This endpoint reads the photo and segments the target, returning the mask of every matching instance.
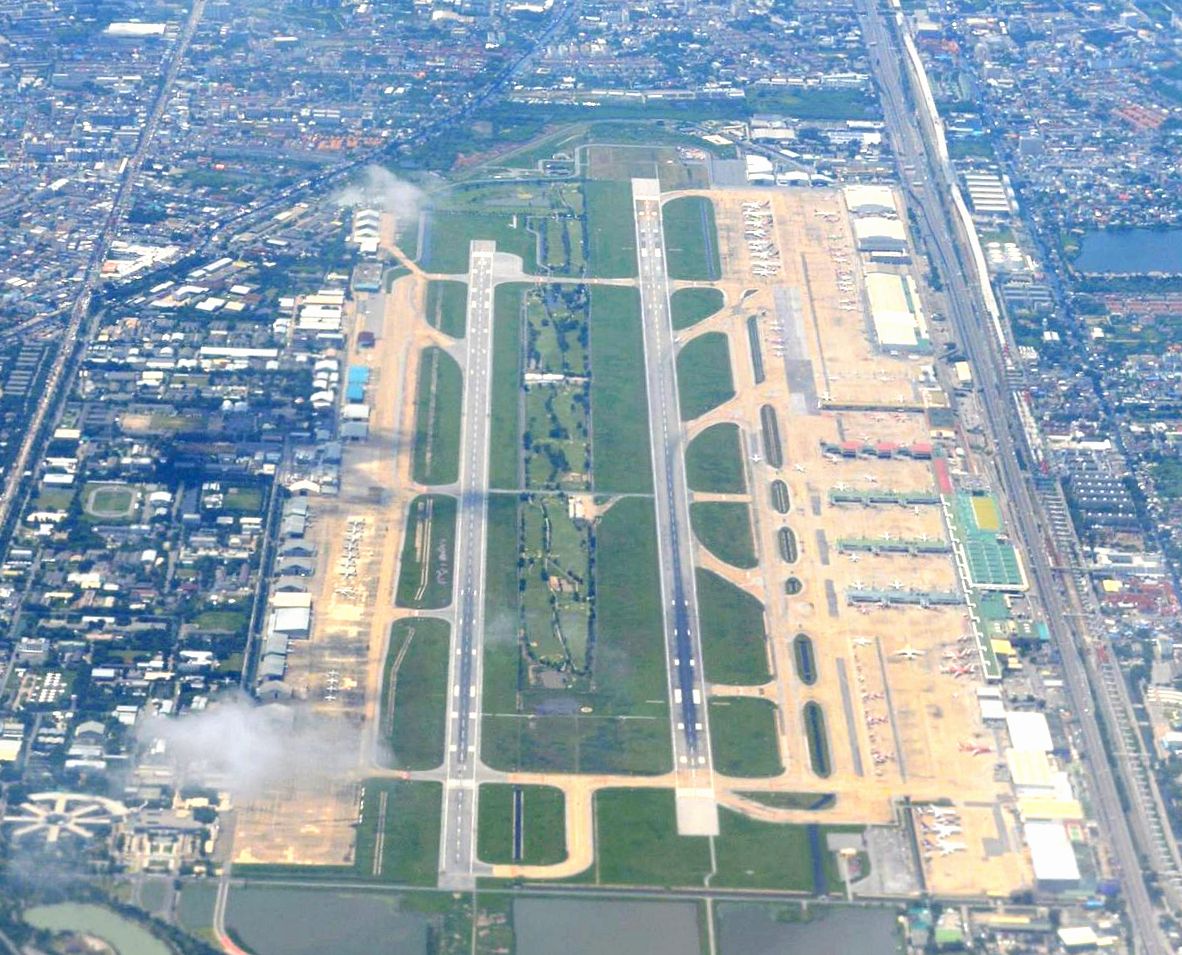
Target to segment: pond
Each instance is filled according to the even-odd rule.
[[[428,918],[422,914],[403,910],[399,895],[390,893],[366,893],[337,890],[248,886],[231,890],[227,911],[227,928],[256,955],[362,955],[386,951],[400,955],[427,955]]]
[[[76,932],[95,936],[103,940],[121,955],[170,955],[170,947],[140,926],[105,907],[92,904],[62,903],[29,908],[24,914],[24,920],[34,927],[55,932]]]
[[[896,912],[888,908],[861,908],[830,906],[812,906],[803,915],[800,906],[757,903],[721,903],[716,908],[719,955],[844,955],[855,952],[859,955],[896,955],[900,950]]]
[[[694,955],[701,950],[699,936],[696,904],[692,902],[666,902],[591,900],[560,898],[518,898],[512,903],[517,955],[552,955],[556,950],[556,940],[561,939],[560,949],[563,955],[619,955],[626,952],[642,952],[646,955]]]
[[[1091,232],[1083,237],[1080,252],[1072,264],[1081,272],[1116,274],[1143,274],[1153,272],[1182,274],[1182,229],[1113,229]]]

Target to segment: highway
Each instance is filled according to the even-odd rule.
[[[476,240],[470,244],[466,347],[467,357],[462,406],[462,447],[455,549],[455,608],[448,682],[448,709],[440,857],[440,887],[471,890],[479,873],[491,871],[476,860],[477,798],[481,707],[487,500],[488,496],[488,448],[490,415],[491,339],[493,314],[495,242]]]
[[[717,831],[717,809],[713,799],[713,772],[702,669],[695,582],[675,359],[660,199],[660,185],[657,179],[632,179],[649,415],[650,444],[654,474],[654,489],[667,664],[670,690],[675,768],[686,785],[678,785],[678,830],[685,834],[699,826]]]
[[[1094,713],[1091,685],[1079,644],[1067,622],[1069,616],[1043,544],[1041,505],[1019,462],[1018,447],[1024,440],[1002,350],[974,277],[966,276],[953,227],[953,172],[920,128],[916,114],[921,107],[908,104],[900,69],[906,61],[901,42],[889,30],[874,0],[857,0],[858,9],[895,154],[911,186],[911,205],[921,218],[934,262],[946,284],[949,317],[974,371],[986,420],[995,445],[994,461],[1002,495],[1008,503],[1049,626],[1061,656],[1064,681],[1082,735],[1093,805],[1100,831],[1107,837],[1121,870],[1122,884],[1137,951],[1156,954],[1170,951],[1160,931],[1157,914],[1147,890],[1137,848],[1110,770],[1103,739]],[[967,249],[960,247],[964,262],[972,261]]]

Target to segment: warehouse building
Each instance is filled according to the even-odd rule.
[[[1045,715],[1039,712],[1010,710],[1007,714],[1006,721],[1011,744],[1015,750],[1048,753],[1052,752],[1054,748],[1049,726]]]
[[[1063,823],[1058,821],[1041,820],[1026,822],[1022,828],[1030,851],[1033,870],[1039,888],[1046,891],[1060,892],[1078,888],[1081,876],[1076,855]]]
[[[893,192],[889,186],[880,185],[856,184],[847,186],[843,190],[847,207],[854,216],[896,216],[898,211]]]
[[[1005,216],[1010,214],[1011,208],[1005,187],[1000,178],[995,173],[965,173],[964,178],[973,211],[979,214],[991,216]]]
[[[882,349],[927,352],[931,349],[929,333],[916,286],[911,276],[884,272],[868,272],[865,277],[871,319],[878,343]]]

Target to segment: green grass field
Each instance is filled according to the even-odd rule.
[[[124,523],[133,517],[136,498],[135,488],[123,485],[111,485],[86,483],[83,488],[82,498],[84,513],[100,522]],[[230,495],[228,491],[225,497],[224,509],[230,510]],[[252,488],[244,490],[254,491],[261,503],[261,491]]]
[[[711,868],[709,844],[707,837],[684,837],[677,834],[674,792],[669,789],[604,789],[595,794],[595,809],[597,842],[596,881],[602,884],[668,886],[700,885]]]
[[[522,351],[521,340],[523,295],[531,287],[521,282],[497,285],[494,295],[494,326],[492,340],[492,367],[490,389],[491,414],[489,464],[490,486],[495,489],[515,489],[520,486],[521,426]]]
[[[225,491],[224,500],[224,508],[228,513],[256,515],[261,511],[263,503],[263,489],[259,487],[247,486],[245,487],[230,487]]]
[[[752,819],[720,807],[720,835],[716,841],[718,871],[711,885],[739,888],[772,888],[788,891],[810,892],[814,889],[813,856],[806,826],[775,824]]]
[[[450,626],[446,621],[430,618],[400,620],[392,625],[385,667],[382,695],[382,735],[389,747],[388,762],[394,768],[417,770],[433,769],[442,763],[444,752]]]
[[[434,280],[428,283],[426,305],[426,318],[431,325],[454,338],[463,338],[466,330],[467,282]]]
[[[431,494],[418,496],[411,502],[397,588],[397,606],[419,609],[441,609],[451,603],[456,511],[456,498],[446,495]]]
[[[498,251],[516,254],[522,257],[524,271],[531,274],[536,271],[536,237],[527,230],[526,215],[504,213],[444,211],[438,210],[427,213],[428,221],[426,228],[426,245],[422,255],[421,266],[427,271],[437,273],[459,274],[467,272],[469,264],[469,242],[475,239],[496,241]]]
[[[741,494],[745,492],[746,487],[740,431],[736,423],[720,423],[707,428],[694,437],[686,448],[685,457],[687,483],[692,491]]]
[[[692,420],[733,398],[735,393],[727,338],[723,333],[711,332],[691,340],[679,351],[676,362],[681,416],[683,420]]]
[[[717,232],[713,203],[704,196],[689,196],[671,200],[662,206],[662,217],[668,274],[671,279],[714,281],[721,277]]]
[[[417,885],[435,885],[437,880],[442,788],[438,782],[370,779],[365,782],[365,796],[361,821],[357,826],[354,870],[357,877]],[[375,861],[378,829],[383,821],[384,840],[380,859]],[[384,820],[382,810],[382,793],[386,794]]]
[[[757,566],[747,504],[740,503],[712,501],[691,503],[690,511],[691,523],[695,535],[702,544],[718,558],[738,568],[749,569]]]
[[[698,568],[696,572],[696,581],[704,671],[705,677],[709,682],[737,685],[761,685],[772,678],[768,666],[763,605],[760,601],[723,578],[707,570]]]
[[[595,491],[613,493],[635,492],[650,493],[652,489],[652,472],[648,430],[648,407],[644,368],[644,355],[638,292],[634,289],[608,286],[594,288],[591,293],[590,332],[592,375],[591,396],[593,483]]]
[[[718,312],[724,305],[724,295],[720,290],[712,288],[685,288],[674,291],[670,298],[671,316],[672,325],[675,330],[682,330],[693,326]]]
[[[601,278],[634,278],[638,272],[633,208],[630,182],[600,180],[584,182],[583,188],[587,213],[587,227],[589,244],[588,259],[588,275]]]
[[[450,484],[458,480],[459,466],[463,376],[459,364],[447,353],[435,346],[423,350],[420,360],[416,405],[416,425],[413,460],[414,481],[428,485]]]
[[[804,119],[857,120],[881,118],[881,108],[874,94],[856,90],[811,90],[798,92],[782,88],[770,87],[765,89],[755,88],[747,90],[747,104],[752,113],[776,113]]]
[[[522,786],[522,853],[520,858],[514,859],[514,817],[513,794],[517,787],[507,784],[485,784],[480,786],[478,809],[478,856],[484,862],[492,864],[509,864],[544,865],[557,863],[566,858],[565,831],[565,798],[561,789],[548,786]]]
[[[596,636],[591,677],[574,679],[568,688],[553,690],[530,684],[518,642],[517,499],[496,495],[490,502],[487,561],[484,720],[482,757],[489,765],[506,770],[648,773],[667,771],[671,761],[654,519],[650,500],[629,497],[616,502],[599,521],[597,532],[596,597]],[[579,704],[579,711],[553,710],[554,701]]]
[[[772,777],[780,775],[784,769],[779,752],[776,725],[776,705],[768,700],[737,697],[712,697],[709,702],[709,726],[715,768],[724,775],[748,777]]]

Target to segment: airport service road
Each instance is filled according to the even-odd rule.
[[[698,629],[698,617],[682,444],[683,438],[680,416],[658,179],[632,179],[647,387],[666,654],[671,700],[675,770],[678,776],[677,799],[678,830],[682,834],[713,835],[718,833],[718,815],[713,793],[713,777]]]
[[[440,887],[457,889],[473,888],[477,874],[490,871],[476,860],[477,786],[478,749],[481,714],[481,687],[488,480],[489,396],[493,310],[495,242],[476,240],[470,246],[467,310],[467,358],[463,397],[463,431],[455,553],[454,620],[449,675],[449,699],[440,858]]]

